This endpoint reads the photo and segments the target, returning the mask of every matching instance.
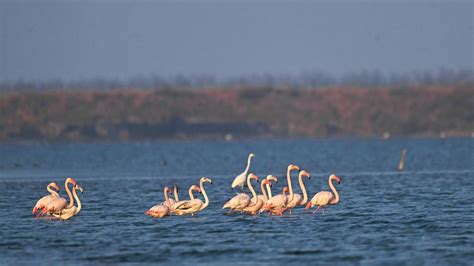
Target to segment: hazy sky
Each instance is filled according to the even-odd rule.
[[[222,78],[254,73],[295,74],[305,71],[322,70],[332,74],[339,74],[350,71],[379,69],[385,72],[408,72],[414,70],[434,70],[440,67],[474,69],[474,31],[473,26],[474,1],[248,1],[98,1],[12,1],[0,0],[0,81],[23,79],[28,80],[47,80],[52,79],[75,80],[98,77],[127,79],[139,75],[211,74]]]

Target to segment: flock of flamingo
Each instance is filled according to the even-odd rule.
[[[255,156],[252,152],[247,159],[247,166],[244,172],[237,176],[232,183],[232,188],[240,187],[242,190],[245,184],[250,189],[251,195],[244,193],[239,193],[224,204],[223,209],[229,209],[229,213],[234,212],[238,212],[251,215],[255,215],[266,212],[270,215],[278,215],[282,216],[287,209],[291,213],[293,208],[300,206],[305,206],[306,211],[315,206],[317,206],[313,214],[327,206],[337,204],[340,199],[339,194],[333,183],[334,181],[340,184],[341,180],[339,177],[333,174],[329,176],[328,182],[331,191],[322,191],[315,194],[309,202],[308,195],[303,181],[303,177],[311,179],[310,173],[305,170],[300,170],[300,166],[290,164],[287,169],[287,186],[285,186],[281,194],[272,196],[272,182],[278,183],[278,178],[272,175],[266,176],[260,184],[261,194],[258,196],[252,184],[252,180],[259,181],[259,177],[253,173],[249,173],[251,159]],[[208,183],[212,184],[212,179],[205,177],[201,177],[199,185],[193,185],[188,189],[189,200],[179,200],[178,189],[175,185],[172,191],[170,187],[164,187],[164,201],[150,208],[145,214],[153,217],[160,218],[171,215],[193,215],[205,209],[209,204],[209,199],[204,187],[204,183]],[[76,192],[78,189],[82,194],[83,190],[73,178],[67,178],[64,185],[69,198],[69,205],[65,199],[59,196],[59,186],[53,182],[47,185],[47,189],[50,194],[39,199],[33,209],[32,213],[38,217],[47,215],[49,217],[61,220],[67,220],[76,215],[81,211],[81,202]],[[302,195],[294,193],[291,178],[291,173],[298,170],[298,180]],[[203,195],[204,201],[194,196],[195,191]],[[72,186],[72,194],[69,187],[70,183]],[[77,207],[73,205],[76,200]]]

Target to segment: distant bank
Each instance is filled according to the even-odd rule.
[[[165,139],[231,139],[258,137],[368,137],[429,136],[443,137],[458,136],[471,136],[474,129],[474,86],[470,84],[464,85],[391,88],[382,87],[376,88],[334,87],[311,89],[276,89],[269,87],[254,87],[230,89],[158,90],[78,91],[63,90],[38,92],[34,91],[8,92],[0,95],[0,142],[45,141],[122,141]]]

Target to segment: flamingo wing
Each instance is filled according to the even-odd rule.
[[[247,173],[244,170],[244,172],[237,176],[235,178],[232,183],[231,187],[233,188],[238,187],[243,187],[246,180]]]

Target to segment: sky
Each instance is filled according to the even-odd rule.
[[[76,1],[20,1],[0,0],[0,82],[21,80],[28,81],[45,81],[57,79],[68,81],[77,81],[99,77],[126,80],[137,76],[212,75],[218,78],[225,78],[251,74],[296,74],[306,71],[321,71],[334,75],[365,70],[379,70],[385,73],[408,73],[415,70],[430,71],[441,68],[460,69],[474,69],[474,20],[474,1],[238,1]]]

